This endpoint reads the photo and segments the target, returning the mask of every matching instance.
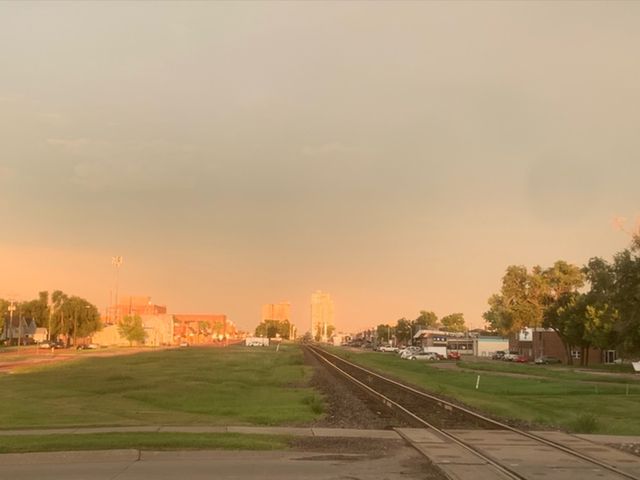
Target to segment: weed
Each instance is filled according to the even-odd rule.
[[[582,413],[576,417],[572,424],[573,428],[576,433],[592,433],[596,432],[599,428],[599,424],[597,418],[593,414],[587,413]]]

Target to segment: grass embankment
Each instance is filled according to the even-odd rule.
[[[3,429],[99,426],[166,425],[289,425],[302,424],[317,418],[323,409],[321,398],[307,385],[311,370],[304,363],[300,349],[296,346],[281,346],[277,353],[274,348],[251,348],[235,346],[226,348],[186,348],[107,357],[81,358],[72,362],[36,367],[0,377],[0,425]],[[178,448],[201,442],[202,449],[213,446],[222,439],[232,443],[233,434],[123,434],[69,435],[25,438],[19,440],[0,436],[0,450],[11,443],[30,445],[66,445],[70,448],[83,444],[84,440],[95,442],[95,447],[124,448],[135,445],[151,445],[155,448],[164,441]]]
[[[460,368],[480,371],[506,373],[562,380],[591,382],[622,383],[636,384],[640,385],[640,379],[628,378],[612,375],[606,375],[609,373],[631,373],[625,369],[620,371],[604,369],[590,369],[595,373],[589,373],[586,368],[573,366],[549,365],[542,366],[529,363],[524,364],[511,362],[479,360],[477,361],[461,361],[457,363]]]
[[[261,435],[229,433],[210,434],[188,433],[103,433],[99,434],[27,435],[0,436],[0,453],[19,453],[41,451],[107,450],[114,449],[165,450],[196,450],[205,449],[228,450],[275,450],[287,448],[289,444],[287,436]]]
[[[368,352],[358,353],[335,348],[333,352],[365,366],[388,373],[407,382],[417,385],[428,391],[447,396],[495,417],[530,422],[540,428],[559,428],[574,432],[640,435],[640,411],[637,407],[640,397],[640,384],[636,381],[618,377],[585,374],[563,369],[558,370],[543,366],[515,365],[484,362],[485,371],[476,372],[455,368],[439,368],[424,362],[414,362],[400,359],[397,355]],[[483,362],[475,362],[471,365],[477,369],[483,368]],[[480,378],[479,390],[475,389],[478,374]],[[472,362],[462,362],[463,367],[469,367]],[[523,375],[513,375],[517,371]]]

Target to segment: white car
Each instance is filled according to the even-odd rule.
[[[409,346],[399,352],[400,354],[400,358],[405,359],[409,358],[413,355],[423,352],[423,348],[421,347]]]
[[[435,361],[436,361],[440,359],[439,355],[437,353],[433,352],[419,352],[407,358],[410,360]]]
[[[381,352],[397,352],[398,350],[397,348],[389,345],[383,345],[378,348],[378,350]]]

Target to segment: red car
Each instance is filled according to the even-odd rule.
[[[461,356],[459,352],[451,351],[453,352],[448,352],[447,357],[447,359],[452,360],[460,360],[461,358]]]
[[[513,361],[517,362],[518,363],[528,363],[529,361],[528,357],[523,355],[518,355]]]

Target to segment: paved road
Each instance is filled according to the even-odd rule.
[[[356,479],[363,480],[407,480],[437,478],[431,475],[429,466],[423,457],[410,447],[403,447],[394,451],[392,456],[374,458],[360,454],[330,454],[283,451],[271,452],[232,452],[218,451],[176,452],[139,452],[135,450],[119,450],[115,451],[21,454],[3,455],[0,461],[0,480],[87,480],[161,480],[178,479],[201,480],[207,479],[226,480],[301,480]]]

